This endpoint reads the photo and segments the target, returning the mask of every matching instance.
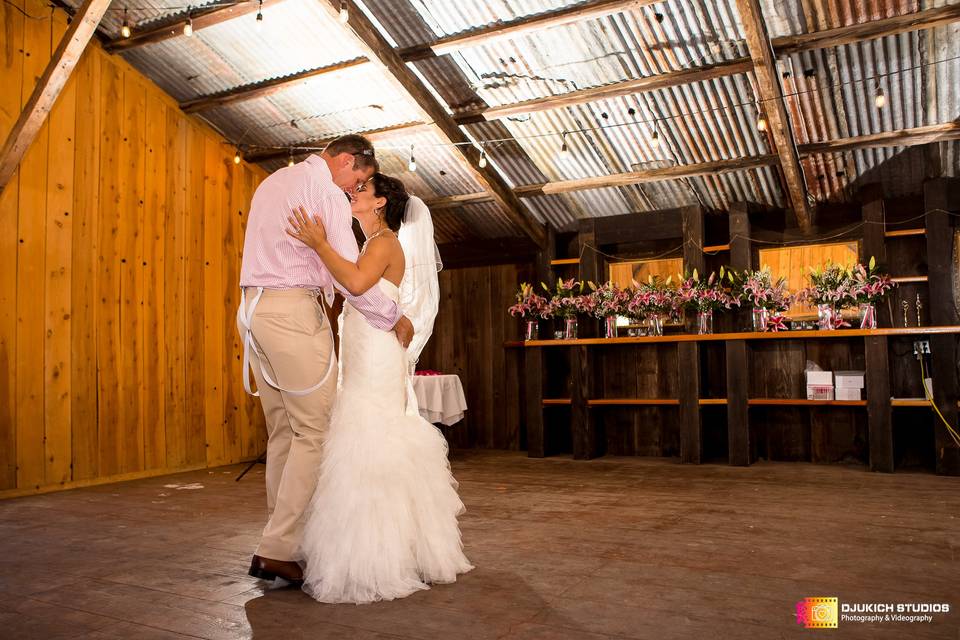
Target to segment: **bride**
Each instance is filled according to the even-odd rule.
[[[318,486],[308,512],[301,552],[306,565],[303,589],[318,601],[361,603],[402,598],[433,583],[449,583],[473,568],[464,554],[456,517],[464,511],[448,461],[446,441],[438,429],[408,408],[407,355],[393,334],[374,329],[346,302],[340,324],[340,386],[323,455]],[[301,208],[290,218],[290,234],[314,249],[337,281],[355,296],[375,286],[394,299],[400,301],[400,285],[405,273],[405,258],[398,236],[409,198],[401,181],[377,172],[357,193],[351,211],[360,222],[367,239],[356,263],[349,262],[330,248],[320,218],[310,216]]]

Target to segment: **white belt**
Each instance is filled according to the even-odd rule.
[[[257,356],[264,381],[270,386],[282,392],[297,396],[307,395],[319,389],[326,381],[332,371],[335,360],[334,344],[332,330],[328,322],[328,330],[330,334],[330,351],[327,370],[319,382],[309,388],[300,390],[292,390],[282,387],[273,380],[263,365],[263,356],[257,348],[252,332],[252,322],[256,307],[263,293],[263,287],[257,287],[257,293],[250,305],[249,311],[246,307],[245,289],[241,288],[240,304],[237,314],[238,323],[243,326],[243,382],[245,391],[252,396],[259,396],[259,392],[252,391],[250,376],[251,366],[250,355],[251,349]]]

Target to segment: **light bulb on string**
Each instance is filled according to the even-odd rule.
[[[236,151],[235,155],[233,159],[234,164],[235,164],[239,165],[242,159],[241,149],[238,147]]]
[[[263,0],[259,0],[259,6],[258,11],[256,15],[256,25],[258,29],[262,28],[263,20],[262,8]]]
[[[481,154],[477,165],[481,168],[485,168],[487,165],[487,158],[485,148],[482,144],[481,147]]]
[[[767,121],[765,117],[762,112],[758,112],[758,115],[756,125],[758,130],[764,133],[767,129]]]
[[[128,9],[124,8],[124,16],[122,25],[121,30],[121,34],[123,38],[129,38],[131,35],[131,28],[127,16],[127,10]]]
[[[569,156],[569,152],[570,153],[566,138],[567,137],[567,133],[565,130],[562,134],[562,142],[560,151],[561,155],[565,156]]]
[[[877,85],[875,97],[875,104],[878,109],[882,109],[886,104],[886,100],[885,95],[881,86]]]
[[[414,155],[414,148],[411,144],[410,152],[410,156],[408,166],[408,170],[411,172],[416,172],[417,168],[416,161]]]
[[[192,17],[188,16],[187,20],[183,28],[183,35],[190,38],[193,34],[193,28]]]
[[[295,161],[292,148],[291,148],[289,152],[288,160],[287,165],[288,167],[292,167],[295,165]]]
[[[341,2],[338,17],[340,24],[347,24],[349,20],[349,13],[345,2]]]
[[[659,148],[661,142],[657,124],[655,121],[653,130],[651,136],[651,143],[654,148]]]

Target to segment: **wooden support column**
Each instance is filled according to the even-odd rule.
[[[701,463],[703,450],[702,443],[702,420],[699,401],[700,397],[700,355],[698,342],[677,342],[678,356],[680,439],[680,462],[697,464]]]
[[[751,229],[749,215],[751,207],[749,203],[736,203],[731,206],[728,216],[729,231],[730,261],[729,265],[733,270],[741,271],[753,268],[753,248],[750,239]],[[731,331],[739,331],[749,324],[750,309],[740,309],[737,313],[723,314],[729,325],[722,327],[722,330]]]
[[[868,265],[871,258],[875,259],[877,264],[882,270],[887,271],[887,258],[885,228],[885,213],[882,190],[879,184],[870,184],[861,191],[861,208],[864,225],[860,254],[860,262]],[[885,327],[893,327],[890,307],[884,303],[877,306],[878,326]]]
[[[528,451],[528,456],[541,458],[545,456],[544,439],[543,384],[543,352],[541,347],[525,347],[524,352],[524,385],[526,409],[526,420]]]
[[[868,422],[869,452],[869,464],[872,471],[893,472],[894,466],[891,398],[888,351],[888,339],[884,336],[867,336],[865,340],[865,380]]]
[[[607,280],[602,257],[594,250],[598,246],[595,219],[590,218],[580,220],[578,229],[577,242],[577,250],[580,257],[579,270],[579,277],[585,284],[585,292],[590,292],[589,286],[585,283],[591,282],[598,286]],[[588,316],[581,316],[578,329],[578,337],[589,338],[601,336],[600,321]]]
[[[940,178],[927,182],[924,186],[927,249],[930,323],[934,325],[955,325],[960,323],[953,283],[957,267],[954,261],[954,250],[956,231],[952,216],[960,213],[960,179]],[[958,353],[956,336],[952,335],[930,336],[933,397],[945,420],[956,429],[958,422],[958,401],[960,397],[960,378],[958,374]],[[935,418],[936,473],[948,475],[960,475],[960,450],[950,436],[942,422]]]
[[[551,261],[556,258],[556,238],[554,228],[548,224],[545,229],[546,237],[545,245],[541,250],[537,252],[535,262],[535,278],[534,287],[538,294],[543,295],[548,295],[542,289],[540,285],[541,281],[551,287],[556,281]]]
[[[111,0],[85,0],[78,10],[60,41],[56,50],[51,56],[43,74],[39,79],[0,151],[0,195],[12,177],[25,153],[36,137],[80,58]]]
[[[700,205],[683,206],[680,211],[681,215],[683,249],[682,250],[684,275],[692,275],[696,269],[700,277],[707,278],[705,256],[703,252],[704,238],[704,211]],[[688,311],[685,315],[686,331],[691,332],[696,332],[696,312]]]
[[[578,345],[571,348],[571,428],[573,455],[574,459],[590,459],[600,455],[597,427],[596,411],[592,410],[588,407],[588,402],[594,395],[592,349],[586,346]]]
[[[748,401],[749,381],[748,358],[748,346],[745,340],[729,340],[726,344],[727,405],[728,415],[728,456],[730,465],[746,466],[752,463]]]

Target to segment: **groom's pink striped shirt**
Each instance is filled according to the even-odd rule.
[[[297,206],[302,205],[309,215],[319,215],[325,227],[328,240],[335,251],[348,260],[356,262],[359,253],[352,227],[350,204],[342,189],[335,185],[325,161],[312,154],[306,161],[276,171],[259,185],[253,196],[244,242],[240,281],[240,287],[260,287],[276,289],[305,288],[323,290],[328,304],[332,303],[334,285],[350,301],[351,305],[363,314],[371,326],[385,330],[391,329],[402,315],[398,305],[375,286],[359,297],[351,295],[336,282],[313,250],[287,234],[288,218]]]

